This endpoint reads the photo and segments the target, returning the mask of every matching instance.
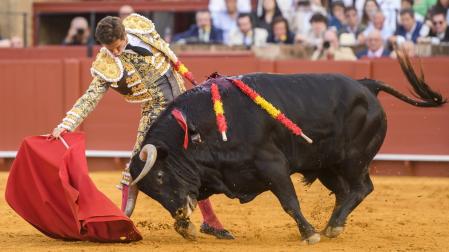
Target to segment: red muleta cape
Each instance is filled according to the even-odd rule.
[[[97,189],[89,176],[85,154],[84,133],[66,133],[64,137],[69,146],[68,150],[59,139],[50,141],[44,136],[28,137],[23,141],[10,171],[5,194],[6,200],[13,209],[28,222],[40,231],[51,238],[69,240],[85,240],[99,242],[128,242],[141,240],[142,237],[130,219],[121,212],[113,202]]]

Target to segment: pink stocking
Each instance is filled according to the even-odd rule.
[[[215,214],[212,208],[212,206],[208,198],[204,200],[200,201],[199,200],[198,205],[201,211],[203,217],[203,221],[208,224],[208,225],[220,230],[224,229],[222,225]]]

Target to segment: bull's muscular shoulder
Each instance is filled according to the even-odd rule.
[[[153,33],[155,31],[155,27],[152,21],[149,19],[145,17],[135,13],[133,13],[127,17],[123,20],[123,24],[125,27],[126,32],[127,32],[140,35]]]
[[[123,66],[120,60],[109,52],[109,50],[103,47],[97,55],[95,60],[92,64],[91,73],[94,77],[98,77],[108,82],[117,82],[122,78],[123,74]]]

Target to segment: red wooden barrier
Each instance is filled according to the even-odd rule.
[[[55,48],[44,48],[16,50],[12,49],[0,50],[0,68],[0,113],[1,117],[0,130],[0,151],[16,150],[20,142],[25,136],[48,133],[57,125],[79,96],[83,94],[91,80],[89,68],[92,60],[79,56],[80,48]],[[349,62],[315,62],[300,60],[276,61],[261,61],[249,53],[212,54],[184,53],[179,57],[192,71],[198,80],[203,80],[212,72],[217,71],[225,75],[234,75],[252,72],[304,73],[339,72],[355,78],[369,77],[384,81],[410,96],[410,89],[396,61],[391,59],[385,60]],[[380,153],[436,154],[449,155],[449,106],[437,109],[417,108],[382,93],[380,99],[386,111],[389,125],[387,137]],[[126,103],[120,95],[112,91],[107,93],[99,105],[80,128],[88,133],[87,148],[101,150],[131,150],[133,146],[140,112],[139,105]],[[424,72],[428,83],[447,97],[449,96],[449,70],[449,58],[427,58],[422,60]],[[414,169],[400,171],[407,174],[422,174],[420,166]],[[25,60],[5,60],[13,58],[26,58],[28,54],[41,59]],[[95,167],[110,168],[112,164],[106,164],[100,160],[95,160],[99,162]],[[74,59],[63,59],[62,50],[71,57],[75,55]],[[437,165],[440,169],[439,174],[445,174],[445,166]],[[4,164],[0,158],[0,167],[9,167]],[[386,172],[378,167],[380,174]]]
[[[385,142],[380,152],[383,153],[409,153],[432,154],[449,154],[449,112],[449,106],[445,106],[441,108],[418,108],[405,103],[389,95],[381,94],[380,99],[386,112],[389,126]],[[409,96],[412,96],[410,92],[411,88],[401,71],[398,63],[392,60],[377,60],[372,62],[371,77],[389,84]],[[426,80],[434,89],[442,93],[445,97],[449,97],[449,58],[426,58],[421,60]],[[414,64],[417,71],[419,71],[419,64]]]

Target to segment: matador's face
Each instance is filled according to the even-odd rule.
[[[103,44],[103,46],[109,50],[113,55],[117,57],[121,55],[123,53],[128,42],[126,37],[123,39],[118,39],[113,42],[109,44]]]

